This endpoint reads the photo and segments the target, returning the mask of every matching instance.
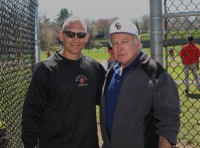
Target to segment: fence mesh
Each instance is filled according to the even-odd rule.
[[[181,59],[180,55],[180,51],[187,42],[188,36],[190,35],[194,36],[196,45],[200,43],[200,0],[165,0],[164,3],[165,15],[165,20],[164,24],[165,28],[165,65],[169,72],[174,78],[178,84],[179,94],[181,101],[181,126],[180,131],[178,137],[178,142],[177,147],[182,148],[200,148],[200,92],[197,86],[194,76],[192,75],[192,71],[190,71],[189,80],[189,89],[185,91],[185,87],[184,83],[185,79],[184,68]],[[199,69],[197,72],[199,77]],[[191,57],[192,60],[194,57]]]
[[[34,48],[35,40],[34,36],[35,32],[35,12],[36,2],[33,0],[0,0],[0,148],[22,148],[21,135],[21,125],[20,127],[21,119],[21,113],[22,107],[27,90],[31,77],[32,73],[32,69],[35,63]]]

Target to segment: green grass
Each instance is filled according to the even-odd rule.
[[[169,32],[167,32],[167,38],[170,39],[174,38],[177,39],[183,38],[187,39],[188,35],[192,34],[195,38],[199,38],[199,34],[200,30],[190,30],[184,31],[186,30],[171,31],[169,29]],[[141,41],[146,41],[150,40],[150,33],[143,33],[139,35],[141,36],[140,37]],[[107,40],[105,39],[100,39],[96,40],[96,42],[107,42]],[[163,39],[165,38],[165,34],[163,32]]]
[[[87,49],[82,50],[82,54],[93,58],[101,62],[106,59],[107,59],[109,55],[108,54],[106,51],[106,50],[105,46],[104,48],[98,49],[94,48],[89,50]],[[42,61],[46,59],[47,57],[46,52],[42,51],[40,53],[40,60]],[[51,55],[55,54],[53,53],[55,52],[51,52]]]
[[[47,52],[45,51],[40,51],[40,61],[44,61],[47,57]],[[53,51],[50,52],[52,56],[54,53]]]
[[[83,55],[91,57],[95,59],[101,63],[102,62],[108,58],[109,56],[106,50],[106,48],[102,48],[98,49],[94,48],[90,50],[88,50],[86,49],[82,51],[82,53]]]
[[[5,127],[5,123],[2,121],[0,121],[0,129],[4,129]]]

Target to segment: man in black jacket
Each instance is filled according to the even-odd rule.
[[[63,49],[43,62],[38,63],[34,69],[33,77],[32,78],[23,107],[22,120],[22,139],[24,144],[24,148],[33,148],[39,143],[39,148],[99,148],[98,141],[96,119],[96,106],[99,102],[103,80],[104,80],[105,71],[101,64],[91,58],[83,56],[81,52],[89,38],[89,34],[87,32],[87,28],[83,20],[78,17],[70,17],[65,22],[59,34],[59,38],[63,43]]]

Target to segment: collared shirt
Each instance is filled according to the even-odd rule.
[[[111,136],[113,123],[114,118],[115,110],[117,103],[118,98],[120,91],[122,85],[125,77],[126,75],[129,71],[130,70],[136,67],[136,66],[140,60],[140,58],[143,54],[144,53],[140,52],[137,57],[133,60],[133,62],[128,65],[128,66],[124,68],[122,74],[120,74],[120,70],[121,64],[119,63],[115,64],[113,68],[114,71],[112,76],[111,77],[110,82],[108,84],[107,88],[105,92],[106,100],[106,124],[108,132],[109,137],[111,140]]]

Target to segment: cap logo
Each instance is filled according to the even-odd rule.
[[[121,27],[120,23],[117,23],[116,21],[115,26],[117,29],[117,30],[121,29]]]

